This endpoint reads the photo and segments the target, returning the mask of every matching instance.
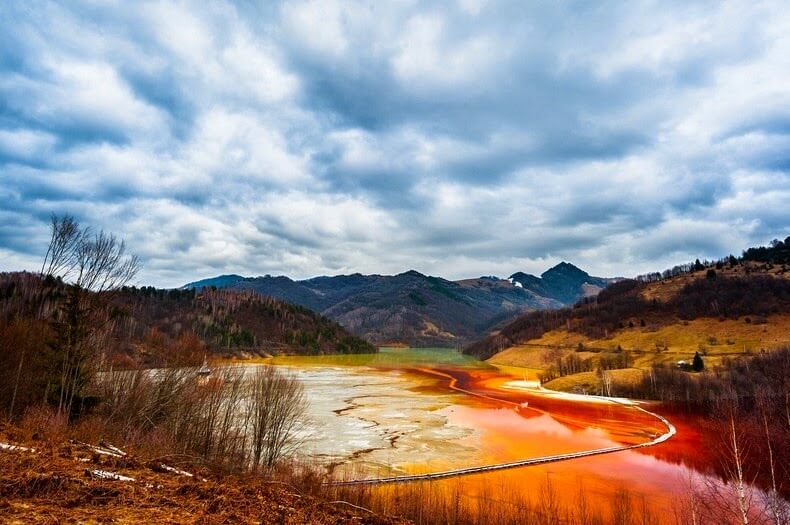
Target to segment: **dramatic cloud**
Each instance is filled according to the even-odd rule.
[[[669,3],[476,1],[440,2],[356,2],[321,0],[282,2],[54,2],[34,1],[0,5],[0,270],[36,269],[45,248],[49,213],[72,213],[85,223],[120,234],[144,262],[140,283],[173,286],[218,273],[311,275],[356,272],[395,273],[411,268],[452,278],[542,270],[564,258],[599,275],[626,275],[655,270],[696,257],[717,257],[790,234],[790,14],[784,2]]]

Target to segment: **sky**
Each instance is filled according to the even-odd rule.
[[[507,276],[516,271],[539,273],[563,259],[599,276],[634,276],[698,258],[716,258],[790,235],[790,13],[786,1],[701,2],[389,1],[189,2],[43,1],[0,2],[0,271],[38,268],[47,243],[50,213],[72,214],[84,225],[116,233],[143,262],[136,283],[170,287],[217,274],[313,276],[357,272],[391,274],[411,269],[452,279],[485,275]]]

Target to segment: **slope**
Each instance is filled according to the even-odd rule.
[[[646,369],[656,364],[688,367],[698,352],[706,367],[717,365],[725,359],[781,347],[790,342],[790,270],[786,263],[758,262],[744,258],[728,258],[719,262],[691,263],[685,272],[676,272],[661,279],[625,280],[609,286],[595,298],[585,300],[573,307],[550,312],[533,312],[518,318],[498,332],[466,348],[465,352],[490,361],[494,365],[533,368],[544,381],[553,380],[548,386],[566,389],[600,384],[600,370],[617,370],[614,374],[622,379],[641,376],[632,374],[627,370]]]
[[[232,355],[285,353],[316,354],[375,352],[375,347],[349,333],[338,324],[305,308],[251,292],[207,288],[203,290],[164,290],[151,287],[127,287],[101,299],[106,304],[93,322],[101,325],[101,332],[108,355],[131,357],[154,364],[162,361],[201,358],[205,351]],[[69,286],[56,279],[43,280],[35,274],[25,273],[0,273],[0,335],[14,326],[26,323],[27,331],[37,333],[43,347],[53,336],[53,324],[68,298]]]

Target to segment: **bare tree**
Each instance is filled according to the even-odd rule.
[[[590,504],[587,498],[584,487],[580,480],[579,480],[576,499],[575,510],[575,514],[576,522],[580,524],[585,524],[591,521],[591,514]]]
[[[133,279],[139,269],[139,261],[135,255],[127,255],[124,241],[118,239],[113,235],[101,231],[93,235],[85,229],[77,245],[74,260],[74,270],[77,276],[75,281],[76,285],[83,289],[99,293],[118,289]]]
[[[251,429],[251,456],[253,469],[260,467],[272,468],[278,460],[294,451],[299,442],[297,435],[306,406],[306,400],[302,384],[293,374],[282,372],[272,366],[263,366],[256,369],[250,383],[250,397],[248,406]]]
[[[621,486],[615,492],[611,499],[611,523],[614,525],[629,525],[632,521],[632,510],[631,494],[629,490]]]
[[[747,436],[739,418],[738,409],[738,397],[734,389],[730,389],[720,402],[719,406],[722,438],[720,454],[725,475],[726,483],[722,486],[719,480],[711,478],[705,482],[707,486],[705,504],[708,508],[708,512],[714,517],[721,520],[728,516],[728,523],[733,521],[742,525],[749,525],[752,512],[752,501],[754,495],[747,480],[745,468],[747,464]]]
[[[789,516],[787,515],[788,507],[779,492],[777,483],[776,466],[772,442],[772,438],[769,426],[769,414],[771,399],[771,394],[763,388],[757,388],[756,393],[756,402],[765,436],[765,441],[767,448],[768,456],[767,460],[771,479],[771,486],[768,492],[766,504],[770,522],[775,525],[787,523]]]
[[[561,508],[559,495],[547,473],[545,482],[541,485],[540,492],[540,503],[539,507],[542,521],[547,525],[559,525],[563,520],[561,514]]]
[[[701,515],[702,509],[702,498],[698,491],[696,477],[692,471],[689,471],[686,481],[686,493],[673,500],[673,512],[675,525],[701,525],[703,522]]]
[[[106,341],[110,324],[108,315],[104,315],[108,301],[107,292],[116,290],[127,284],[139,271],[139,262],[136,256],[126,253],[125,243],[114,236],[103,231],[94,234],[89,228],[81,228],[76,220],[70,215],[57,216],[53,214],[51,220],[51,232],[50,241],[42,266],[42,274],[49,275],[58,274],[66,280],[72,279],[73,286],[68,287],[66,299],[61,310],[52,322],[58,339],[55,345],[56,361],[60,363],[53,382],[57,389],[56,395],[59,414],[69,414],[75,401],[90,382],[89,362],[100,354],[99,350]]]
[[[738,513],[743,525],[748,525],[749,521],[749,510],[751,506],[751,499],[750,495],[747,491],[744,469],[744,453],[742,439],[738,431],[735,420],[735,414],[733,409],[728,416],[728,445],[730,448],[731,457],[732,461],[730,471],[737,504]]]
[[[74,284],[83,289],[98,292],[113,290],[123,286],[133,279],[139,269],[139,260],[135,255],[127,254],[125,242],[102,230],[95,234],[88,228],[82,228],[73,216],[67,215],[60,216],[53,214],[51,218],[51,228],[50,241],[42,264],[41,275],[59,275],[65,279],[74,278]]]
[[[601,379],[601,385],[602,395],[609,397],[613,396],[612,395],[613,378],[611,372],[607,370],[602,370],[600,375]]]

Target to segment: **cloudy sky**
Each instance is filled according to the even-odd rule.
[[[632,275],[700,257],[717,257],[790,234],[790,10],[785,2],[544,2],[465,0],[436,2],[266,1],[127,2],[97,1],[0,3],[0,270],[37,268],[47,240],[49,213],[72,213],[84,224],[118,233],[144,261],[138,283],[171,286],[219,273],[286,274],[298,278],[335,273],[397,273],[411,268],[450,278],[542,270],[564,259],[601,276]]]

